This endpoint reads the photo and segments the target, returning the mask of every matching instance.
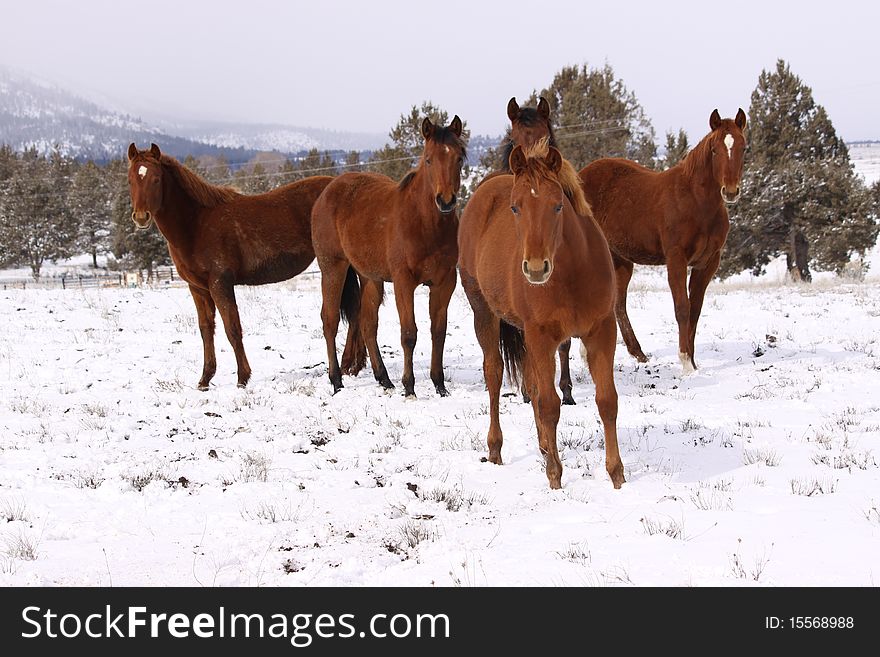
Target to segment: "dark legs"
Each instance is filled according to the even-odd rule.
[[[198,390],[208,390],[210,382],[216,371],[216,358],[214,344],[215,320],[215,305],[208,291],[189,285],[197,311],[199,327],[203,343],[203,371],[198,386]]]
[[[695,335],[704,299],[705,293],[709,283],[717,270],[720,260],[720,251],[712,257],[704,268],[691,270],[689,285],[689,294],[690,308],[689,317],[688,348],[687,352],[694,367],[696,367],[694,358],[695,352]]]
[[[376,281],[361,277],[362,290],[360,320],[360,332],[369,354],[374,377],[385,389],[393,389],[394,385],[390,380],[385,366],[378,348],[377,339],[379,309],[384,296],[384,282]]]
[[[431,323],[432,351],[430,376],[437,392],[442,398],[449,395],[444,383],[443,358],[447,325],[447,314],[448,306],[456,284],[456,273],[453,268],[442,281],[437,282],[430,288],[429,297],[429,311]]]
[[[343,286],[349,265],[346,260],[328,258],[318,261],[321,269],[322,301],[321,317],[328,358],[328,375],[333,388],[334,394],[342,388],[341,372],[337,358],[335,341],[340,319],[340,306]]]
[[[251,370],[244,351],[242,336],[242,328],[235,298],[234,287],[231,276],[224,274],[209,283],[210,295],[223,321],[227,337],[233,348],[236,357],[238,374],[238,387],[245,387],[251,375]]]
[[[404,354],[404,369],[402,380],[406,397],[415,397],[414,387],[413,354],[417,336],[417,328],[414,315],[414,292],[416,285],[415,281],[401,272],[393,282],[396,302],[401,328],[401,343]]]

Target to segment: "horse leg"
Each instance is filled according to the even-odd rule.
[[[570,369],[570,356],[571,340],[570,338],[560,344],[557,350],[559,356],[560,366],[560,374],[559,385],[560,389],[563,394],[562,404],[567,405],[575,405],[576,403],[572,395],[572,383]]]
[[[456,272],[453,267],[442,280],[433,284],[430,289],[429,296],[429,312],[431,323],[432,351],[430,376],[437,392],[442,398],[449,395],[445,386],[443,364],[443,354],[446,336],[448,306],[456,284]]]
[[[414,315],[414,294],[416,283],[408,271],[400,271],[393,281],[396,302],[401,326],[401,343],[404,354],[404,369],[402,381],[406,398],[415,398],[413,364],[413,355],[417,337],[417,328]]]
[[[356,376],[366,366],[367,352],[363,331],[360,321],[360,311],[357,320],[349,320],[348,329],[340,365],[342,374]],[[360,277],[361,298],[358,305],[361,309],[363,305],[363,290],[367,279]]]
[[[616,276],[617,290],[615,313],[622,337],[629,353],[639,362],[647,362],[648,359],[642,350],[633,330],[627,312],[626,306],[628,286],[633,272],[633,263],[612,253]]]
[[[238,387],[245,387],[251,377],[251,370],[243,346],[243,334],[235,296],[232,275],[226,272],[210,282],[209,287],[212,299],[222,318],[227,337],[233,348],[236,357],[238,378]]]
[[[559,457],[557,443],[557,427],[560,415],[561,404],[554,381],[557,342],[548,336],[536,331],[531,331],[526,327],[525,337],[526,343],[525,366],[530,386],[534,393],[532,403],[539,443],[539,448],[544,456],[546,473],[551,490],[561,488],[562,465]]]
[[[692,269],[689,282],[689,291],[690,311],[689,322],[688,353],[695,368],[695,337],[697,324],[700,316],[706,290],[709,283],[717,270],[720,260],[720,251],[712,256],[705,267],[700,269]]]
[[[492,312],[474,280],[462,271],[462,283],[473,311],[475,334],[483,352],[483,372],[489,395],[490,423],[487,442],[489,452],[488,460],[495,464],[502,465],[501,449],[504,441],[500,425],[499,403],[503,374],[503,363],[500,348],[500,321]]]
[[[361,312],[361,322],[360,327],[362,339],[369,353],[370,360],[375,379],[386,389],[393,389],[394,386],[389,377],[378,347],[377,339],[378,325],[378,315],[380,306],[384,297],[384,282],[380,280],[375,280],[363,278],[362,283]]]
[[[215,305],[208,292],[190,285],[189,288],[196,307],[200,332],[203,342],[203,371],[197,388],[203,391],[208,390],[210,382],[216,371],[216,358],[214,344],[215,320]]]
[[[687,292],[687,260],[679,248],[667,253],[667,276],[674,303],[675,317],[678,325],[679,345],[679,357],[682,364],[683,374],[691,374],[695,368],[693,361],[689,353],[689,332],[690,304]]]
[[[596,388],[596,402],[604,430],[606,458],[606,469],[615,488],[619,489],[625,481],[623,465],[619,453],[616,424],[618,409],[618,399],[613,374],[613,366],[616,343],[616,334],[614,318],[609,315],[588,335],[581,338],[586,346],[586,361]]]
[[[319,258],[321,273],[322,301],[321,316],[328,360],[328,374],[335,395],[343,386],[341,376],[341,372],[337,358],[335,342],[341,315],[340,308],[343,286],[349,265],[346,260],[328,258],[322,262]]]

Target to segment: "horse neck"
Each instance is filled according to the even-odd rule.
[[[413,178],[403,191],[403,198],[413,211],[415,217],[425,228],[436,227],[442,219],[442,215],[433,200],[433,192],[429,178],[422,165],[413,173]]]
[[[160,211],[156,213],[154,219],[160,231],[172,247],[179,249],[185,249],[192,242],[193,230],[203,207],[199,204],[181,188],[174,174],[166,169],[163,176],[163,202]]]
[[[716,208],[723,205],[719,190],[719,184],[715,181],[712,169],[712,152],[705,138],[675,167],[668,172],[676,171],[689,182],[689,187],[695,200],[708,209]]]

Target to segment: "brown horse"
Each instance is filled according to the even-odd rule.
[[[618,403],[613,374],[616,331],[614,316],[614,271],[607,243],[593,217],[575,212],[558,180],[563,161],[561,154],[544,140],[530,150],[515,146],[509,159],[513,175],[497,176],[478,187],[462,214],[459,236],[459,266],[462,283],[473,310],[476,335],[484,355],[483,367],[490,400],[489,461],[501,465],[502,434],[499,419],[499,400],[504,364],[515,380],[521,371],[531,397],[541,453],[545,454],[547,475],[551,489],[561,487],[562,466],[557,450],[556,433],[561,403],[554,386],[555,350],[564,340],[577,335],[586,347],[586,359],[596,387],[596,401],[605,432],[606,468],[616,489],[624,482],[624,472],[618,449],[616,426]]]
[[[234,290],[235,284],[258,285],[283,281],[301,273],[314,259],[310,228],[310,215],[313,204],[332,178],[325,176],[315,176],[254,196],[242,195],[232,188],[210,185],[170,156],[162,154],[155,144],[142,152],[132,143],[128,150],[129,165],[128,176],[133,210],[132,219],[138,229],[147,229],[154,222],[167,241],[170,255],[180,275],[188,284],[195,303],[204,350],[203,371],[197,387],[206,391],[216,370],[214,342],[215,310],[219,310],[228,338],[236,355],[238,386],[244,387],[252,374],[243,346],[241,325]]]
[[[321,314],[328,356],[329,376],[335,394],[342,386],[341,371],[337,360],[335,342],[341,312],[349,321],[350,328],[357,326],[366,345],[375,378],[386,389],[393,388],[377,345],[378,311],[384,297],[384,282],[392,282],[401,326],[401,341],[404,353],[403,386],[407,397],[414,396],[413,354],[417,333],[414,311],[414,290],[420,283],[429,287],[429,309],[431,321],[432,353],[430,376],[439,395],[446,396],[442,360],[447,324],[447,308],[456,283],[455,268],[458,254],[456,239],[458,224],[456,209],[461,169],[466,153],[461,137],[462,121],[456,115],[448,127],[436,126],[426,117],[420,127],[425,144],[419,165],[398,183],[385,176],[373,173],[346,173],[335,179],[319,198],[312,212],[312,239],[322,275],[323,304]]]
[[[711,132],[677,165],[663,172],[652,171],[628,160],[613,158],[597,160],[581,170],[580,175],[595,217],[602,228],[612,251],[617,277],[616,315],[627,350],[640,362],[648,361],[630,324],[626,308],[626,296],[634,264],[666,265],[668,282],[672,293],[679,334],[679,355],[685,375],[694,370],[695,335],[706,289],[717,268],[729,228],[728,212],[725,206],[739,199],[744,157],[746,116],[741,108],[734,119],[722,119],[716,109],[709,118]],[[687,280],[688,266],[691,270],[689,284]]]
[[[550,107],[546,99],[540,96],[536,109],[518,105],[515,97],[511,97],[507,107],[507,112],[511,125],[502,143],[502,170],[487,175],[480,184],[495,176],[510,173],[509,158],[516,144],[528,148],[535,146],[541,139],[547,139],[550,146],[557,147],[555,136],[550,118]],[[559,175],[563,189],[577,212],[584,215],[591,213],[583,193],[582,185],[574,168],[567,160],[563,160],[563,165]],[[574,405],[575,401],[572,395],[572,384],[569,359],[571,341],[568,339],[559,346],[560,366],[559,386],[563,394],[563,404]],[[527,391],[523,387],[522,392],[524,403],[530,401]]]

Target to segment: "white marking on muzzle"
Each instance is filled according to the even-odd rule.
[[[727,134],[724,138],[724,143],[727,149],[728,158],[732,158],[732,149],[735,142],[734,138],[731,134]]]
[[[145,178],[146,175],[148,171],[147,167],[143,165],[141,165],[138,170],[138,174],[141,179]]]

